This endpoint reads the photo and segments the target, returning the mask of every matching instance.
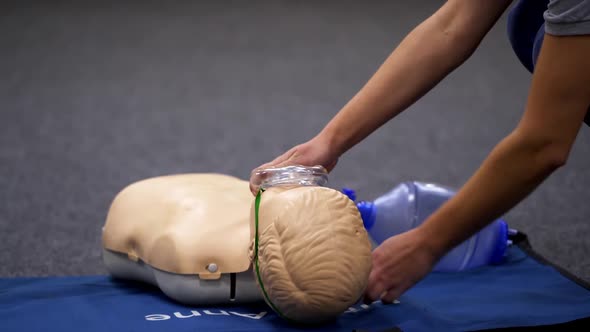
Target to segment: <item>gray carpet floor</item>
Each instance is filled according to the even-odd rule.
[[[314,135],[361,87],[405,34],[442,4],[438,1],[97,1],[0,3],[0,277],[105,274],[100,255],[100,232],[111,200],[127,184],[152,176],[190,172],[219,172],[247,178],[251,169]],[[422,180],[458,187],[465,182],[494,145],[516,125],[524,105],[531,75],[519,64],[507,41],[504,16],[470,60],[411,108],[346,154],[330,177],[331,187],[353,187],[361,199],[374,199],[403,180]],[[588,201],[590,158],[590,130],[584,127],[567,163],[535,192],[505,216],[510,225],[528,233],[535,249],[586,280],[590,279],[590,207]]]

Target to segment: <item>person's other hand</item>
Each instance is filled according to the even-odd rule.
[[[428,239],[422,235],[418,229],[414,229],[390,238],[385,241],[374,250],[372,254],[372,268],[365,293],[365,303],[371,303],[379,299],[384,303],[391,303],[395,300],[407,290],[427,275],[432,269],[437,260],[437,255],[432,252],[427,244]]]
[[[257,171],[264,168],[276,168],[294,165],[311,166],[321,165],[329,172],[336,166],[338,159],[338,154],[331,150],[329,145],[320,138],[316,137],[308,142],[298,145],[290,149],[270,162],[264,164],[256,168],[251,172],[250,181],[250,190],[255,195],[259,189],[257,184],[261,179],[258,178]]]

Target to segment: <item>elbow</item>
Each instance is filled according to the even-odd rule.
[[[459,66],[469,59],[473,55],[477,48],[476,44],[474,45],[473,41],[467,36],[462,33],[453,31],[443,31],[444,38],[446,41],[445,43],[449,49],[448,48],[447,54],[451,54],[454,61],[453,66],[455,68]]]
[[[528,155],[531,157],[530,162],[543,173],[549,174],[566,165],[568,159],[572,144],[552,135],[545,135],[537,133],[528,133],[518,132],[515,133],[520,144],[518,144],[524,151],[528,151]]]
[[[545,173],[550,174],[562,167],[566,165],[568,157],[568,152],[561,148],[549,146],[545,149],[539,152],[537,159],[537,163],[544,174]]]
[[[468,32],[460,25],[454,23],[442,27],[440,33],[442,42],[445,46],[445,56],[452,62],[451,67],[453,68],[457,68],[470,58],[476,51],[479,45],[480,39]]]
[[[433,15],[435,30],[438,34],[440,42],[447,47],[446,55],[452,57],[455,61],[457,66],[464,62],[472,56],[477,49],[480,43],[483,38],[483,34],[479,33],[473,29],[474,23],[463,13],[458,9],[453,10],[447,10],[443,11],[437,15]]]
[[[463,62],[470,58],[477,50],[486,33],[480,32],[474,32],[472,27],[476,24],[463,18],[461,19],[446,28],[449,39],[449,43],[457,50],[459,58]]]

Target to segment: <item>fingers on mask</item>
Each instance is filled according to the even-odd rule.
[[[378,283],[371,282],[371,278],[369,278],[369,285],[370,285],[367,290],[365,296],[365,303],[369,304],[379,299],[384,295],[385,295],[386,290],[384,286],[380,283],[376,282]]]
[[[381,298],[382,303],[387,304],[391,304],[395,302],[395,301],[399,296],[398,292],[394,289],[390,289],[384,294],[383,295]]]

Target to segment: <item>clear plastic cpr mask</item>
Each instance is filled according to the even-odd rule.
[[[325,186],[328,182],[328,174],[326,169],[322,166],[308,166],[294,165],[296,166],[291,166],[275,168],[267,168],[256,170],[253,175],[251,181],[253,185],[263,191],[269,188],[278,186],[285,187],[312,186]]]

